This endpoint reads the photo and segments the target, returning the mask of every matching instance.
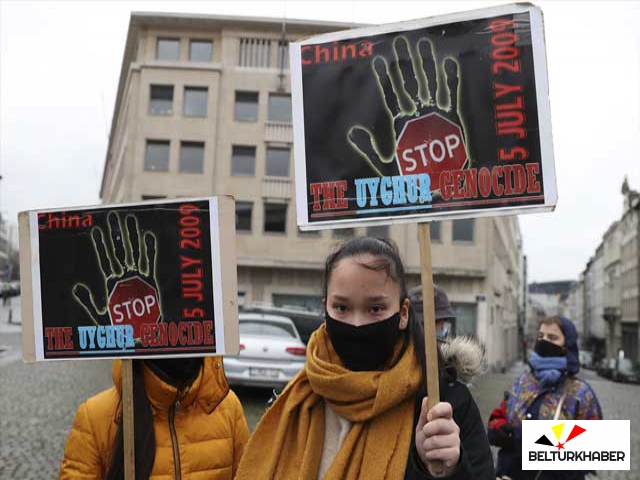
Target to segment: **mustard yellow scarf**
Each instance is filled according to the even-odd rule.
[[[397,363],[389,370],[370,372],[352,372],[344,368],[333,348],[324,325],[314,333],[309,341],[305,368],[296,376],[262,418],[245,448],[236,477],[237,480],[317,480],[324,439],[324,405],[326,401],[338,415],[352,422],[352,427],[323,480],[396,480],[404,477],[413,432],[415,396],[421,382],[419,366],[415,358],[412,344],[407,348]]]

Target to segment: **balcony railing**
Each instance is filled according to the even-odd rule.
[[[292,194],[292,182],[290,178],[281,177],[264,177],[262,180],[262,196],[267,198],[290,199]]]
[[[291,123],[283,122],[267,122],[265,125],[265,141],[268,142],[289,143],[293,143],[293,132]]]

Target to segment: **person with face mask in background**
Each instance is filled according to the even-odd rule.
[[[223,370],[222,359],[218,357],[133,360],[134,447],[136,480],[173,479],[232,480],[249,433],[242,407],[234,392],[230,390]],[[124,476],[124,459],[121,392],[122,388],[121,361],[116,360],[112,369],[114,387],[90,398],[79,407],[65,449],[59,475],[59,480],[122,480]]]
[[[498,459],[497,474],[499,479],[526,480],[584,480],[586,472],[570,471],[522,471],[521,445],[522,420],[597,420],[603,418],[601,408],[595,393],[587,383],[576,376],[580,368],[578,353],[578,336],[574,325],[569,319],[562,317],[549,317],[540,319],[537,341],[529,359],[529,369],[518,377],[509,391],[507,391],[499,407],[492,412],[489,422],[489,438],[492,444],[500,448]]]
[[[495,476],[489,445],[477,407],[465,385],[451,379],[443,372],[440,380],[441,402],[429,410],[426,403],[424,332],[414,315],[408,298],[403,264],[396,248],[390,241],[364,237],[348,241],[326,259],[324,283],[325,322],[312,336],[308,344],[306,366],[287,386],[262,417],[245,449],[236,480],[391,480],[440,478],[493,480]],[[430,460],[439,460],[444,464],[441,472],[433,472]]]

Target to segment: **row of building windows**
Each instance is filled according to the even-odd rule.
[[[258,118],[259,92],[255,91],[235,91],[234,120],[241,121],[256,122]],[[273,122],[291,123],[292,117],[291,95],[282,93],[269,93],[267,120]]]
[[[158,37],[156,44],[156,59],[161,60],[176,61],[180,60],[180,48],[181,42],[179,38]],[[189,39],[189,61],[200,62],[211,62],[213,57],[213,41],[204,39]]]
[[[264,219],[263,232],[286,233],[287,204],[266,202],[264,206]],[[452,241],[457,242],[474,242],[474,219],[461,219],[452,221]],[[236,201],[236,230],[242,232],[252,232],[252,222],[253,202]],[[389,238],[389,225],[384,225],[366,227],[366,236],[378,238]],[[333,236],[337,238],[347,238],[355,236],[356,232],[355,228],[333,229]],[[440,222],[431,222],[431,236],[434,241],[441,241],[440,228]],[[298,235],[320,236],[319,231],[303,232],[298,229]]]
[[[287,215],[288,207],[288,203],[272,203],[267,202],[263,203],[264,215],[263,231],[270,233],[286,233]],[[254,202],[242,201],[237,201],[235,205],[236,213],[236,230],[240,232],[252,232]],[[365,235],[380,238],[389,238],[389,225],[367,227]],[[355,228],[333,229],[334,238],[346,238],[355,236]],[[321,235],[319,231],[303,231],[297,228],[298,235],[317,237]]]
[[[199,87],[185,86],[183,96],[183,115],[193,117],[206,117],[208,112],[208,87]],[[174,85],[150,85],[149,104],[149,113],[152,115],[173,115]]]
[[[182,173],[204,173],[204,157],[205,143],[198,141],[180,141],[180,147],[178,171]],[[146,144],[144,171],[163,172],[169,171],[171,140],[153,140],[149,139]],[[241,146],[233,145],[232,149],[231,164],[231,176],[256,176],[256,146]],[[277,147],[267,146],[266,151],[265,175],[275,177],[290,177],[291,151],[289,147]]]
[[[194,141],[181,141],[180,145],[179,166],[178,170],[182,173],[203,173],[204,169],[204,150],[205,146],[204,142]],[[169,171],[170,149],[170,140],[147,140],[144,165],[144,171]]]
[[[183,92],[183,115],[190,117],[208,117],[208,87],[194,86],[185,86]],[[174,85],[151,84],[149,94],[149,115],[173,115]],[[253,122],[258,121],[259,92],[251,91],[235,91],[234,120],[238,121]],[[270,93],[268,101],[268,112],[267,121],[291,123],[292,117],[290,94]]]
[[[263,231],[270,233],[286,233],[288,203],[274,203],[264,202],[264,216]],[[253,211],[254,203],[247,201],[235,201],[236,231],[250,233],[253,229]],[[452,242],[474,242],[474,219],[452,220]],[[371,226],[366,228],[366,236],[378,238],[389,238],[390,230],[388,224],[378,226]],[[431,234],[431,240],[441,243],[441,221],[430,222]],[[333,229],[333,237],[338,238],[347,238],[354,237],[356,233],[356,228]],[[303,231],[297,228],[297,232],[299,236],[320,237],[320,231]],[[142,195],[142,200],[163,199],[167,196],[149,195]]]
[[[263,38],[239,38],[239,44],[237,64],[243,67],[289,69],[289,42],[285,40],[276,41]],[[157,37],[155,59],[167,61],[179,61],[181,57],[181,39],[174,37]],[[190,39],[188,60],[196,62],[211,62],[213,58],[213,41],[205,39]],[[272,48],[277,48],[275,60],[272,56]]]

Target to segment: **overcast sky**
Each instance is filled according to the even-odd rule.
[[[496,5],[504,2],[361,1],[155,2],[33,2],[0,0],[0,174],[0,211],[15,223],[17,212],[27,209],[61,207],[99,203],[98,195],[125,40],[131,11],[154,11],[263,16],[379,24]],[[534,2],[544,8],[555,157],[558,180],[559,203],[556,212],[519,217],[529,264],[529,282],[576,278],[601,240],[602,234],[622,213],[621,183],[627,174],[632,188],[640,188],[640,2],[603,2]]]

